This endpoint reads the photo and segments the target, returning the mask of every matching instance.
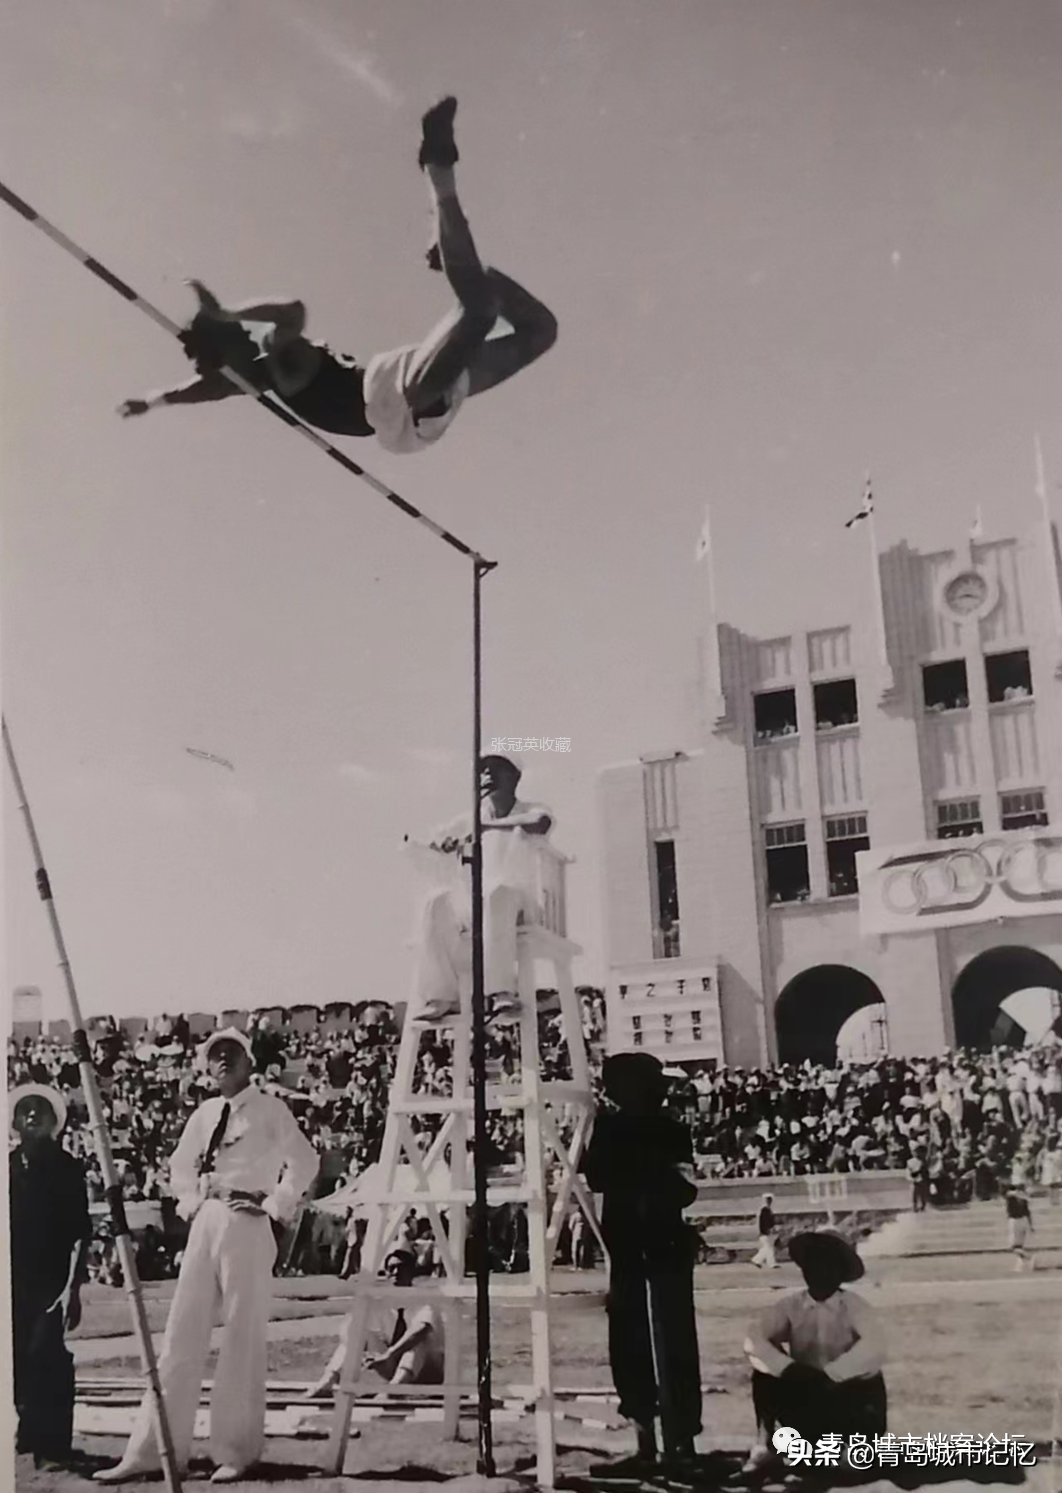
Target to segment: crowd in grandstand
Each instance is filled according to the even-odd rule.
[[[1062,1186],[1062,1059],[1050,1049],[997,1049],[987,1052],[958,1052],[922,1060],[885,1058],[876,1062],[775,1067],[771,1069],[701,1071],[673,1081],[671,1103],[684,1106],[691,1118],[703,1171],[720,1177],[758,1177],[891,1169],[906,1169],[918,1196],[939,1204],[995,1197],[1009,1184]]]
[[[889,1169],[907,1172],[916,1206],[996,1197],[1011,1183],[1062,1193],[1062,1055],[1042,1048],[950,1053],[938,1058],[747,1069],[690,1065],[672,1069],[670,1103],[690,1120],[701,1174],[718,1177],[759,1177]],[[317,1190],[326,1194],[356,1178],[379,1154],[399,1032],[390,1006],[366,1001],[350,1009],[347,1022],[302,1025],[257,1014],[249,1022],[259,1085],[284,1097],[326,1160]],[[113,1021],[96,1026],[93,1050],[119,1173],[128,1199],[160,1203],[167,1198],[166,1164],[188,1115],[210,1090],[209,1081],[193,1064],[196,1041],[185,1018],[161,1017],[134,1038]],[[102,1203],[104,1191],[69,1041],[41,1035],[8,1041],[8,1084],[36,1081],[59,1087],[72,1102],[64,1144],[85,1162],[90,1202]],[[419,1086],[444,1093],[449,1081],[448,1034],[443,1030],[424,1034]],[[600,991],[580,990],[590,1061],[597,1070],[604,1051],[604,1002]],[[172,1245],[161,1226],[141,1233],[141,1261],[146,1278],[171,1273]],[[544,1076],[566,1077],[558,1017],[540,1016]],[[519,1136],[516,1116],[494,1116],[493,1154],[499,1166],[516,1161]],[[514,1029],[501,1028],[490,1033],[488,1063],[495,1075],[513,1068],[518,1040]],[[501,1218],[498,1248],[501,1264],[516,1265],[522,1255],[518,1223]],[[105,1224],[93,1252],[94,1273],[105,1280],[115,1269]],[[350,1261],[354,1232],[339,1234],[326,1265]]]

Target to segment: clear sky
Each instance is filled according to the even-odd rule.
[[[754,631],[848,620],[863,603],[865,573],[842,526],[873,469],[882,544],[954,545],[980,505],[989,537],[1032,524],[1032,430],[1041,430],[1053,483],[1062,469],[1062,8],[1046,0],[423,0],[31,0],[0,18],[0,113],[8,184],[178,319],[192,307],[182,279],[196,274],[229,300],[278,291],[306,298],[313,332],[360,356],[421,337],[446,307],[443,285],[423,267],[430,218],[415,161],[420,111],[444,91],[459,95],[460,186],[484,256],[524,281],[558,313],[561,340],[540,365],[466,409],[439,447],[410,459],[352,441],[351,453],[500,564],[486,583],[486,735],[571,737],[571,754],[530,756],[526,792],[555,806],[558,841],[575,856],[570,925],[587,950],[583,977],[601,978],[595,778],[601,765],[661,746],[686,745],[699,583],[693,544],[710,501],[722,615]],[[186,376],[178,348],[11,213],[2,216],[3,701],[37,817],[86,1011],[134,1012],[406,994],[411,891],[399,844],[466,806],[470,735],[468,566],[247,402],[118,420],[120,399]],[[5,987],[42,985],[51,1015],[63,1008],[54,955],[5,779]],[[235,773],[188,755],[188,746],[230,759]]]

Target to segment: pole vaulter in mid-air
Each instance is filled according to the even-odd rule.
[[[413,453],[435,443],[451,424],[465,398],[495,387],[539,358],[556,341],[556,319],[544,305],[509,277],[482,264],[456,192],[454,169],[458,156],[453,130],[457,101],[449,96],[424,114],[419,162],[430,184],[437,221],[437,240],[428,254],[428,265],[445,273],[458,303],[419,346],[406,346],[375,355],[363,369],[355,360],[305,336],[307,309],[301,300],[252,302],[226,310],[201,282],[190,281],[199,298],[200,310],[181,337],[198,375],[194,380],[150,397],[129,399],[119,408],[122,416],[136,416],[163,405],[199,403],[223,399],[243,392],[220,372],[225,363],[257,388],[273,393],[307,424],[332,433],[356,437],[376,436],[383,449],[399,454]],[[255,323],[268,325],[260,347],[246,327]],[[512,329],[504,335],[491,336],[500,317]]]

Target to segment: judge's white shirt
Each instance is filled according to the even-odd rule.
[[[207,1100],[191,1115],[169,1164],[171,1184],[181,1216],[190,1219],[198,1210],[206,1194],[208,1182],[212,1188],[266,1194],[262,1206],[270,1216],[280,1221],[289,1218],[317,1175],[321,1160],[284,1101],[250,1086],[226,1102],[220,1095]],[[213,1160],[209,1176],[201,1178],[198,1170],[226,1103],[231,1105],[228,1123]]]
[[[807,1364],[825,1371],[836,1383],[879,1374],[884,1362],[885,1344],[874,1308],[856,1294],[842,1288],[823,1301],[816,1301],[807,1290],[784,1297],[767,1310],[744,1345],[753,1367],[777,1377],[791,1363]]]
[[[554,815],[546,805],[516,800],[505,816],[498,816],[491,797],[486,796],[481,803],[481,821],[485,825],[495,822],[498,818],[525,817],[549,820],[549,825],[545,834],[530,834],[520,827],[487,832],[483,835],[482,848],[484,889],[488,892],[496,887],[504,886],[532,894],[536,886],[535,843],[548,837],[554,826]],[[432,840],[437,843],[449,838],[458,840],[471,839],[473,830],[472,815],[467,813],[433,832]]]

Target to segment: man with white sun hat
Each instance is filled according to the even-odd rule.
[[[19,1142],[9,1157],[10,1238],[15,1398],[18,1414],[18,1451],[33,1455],[37,1468],[66,1463],[71,1457],[75,1387],[73,1360],[64,1342],[64,1330],[76,1328],[81,1316],[80,1289],[85,1279],[91,1228],[85,1179],[81,1164],[58,1143],[66,1123],[68,1106],[56,1088],[26,1082],[8,1094],[10,1125]]]
[[[199,1048],[197,1062],[216,1084],[220,1094],[204,1101],[189,1119],[170,1163],[170,1181],[180,1215],[192,1221],[158,1365],[178,1467],[187,1467],[215,1316],[220,1308],[224,1330],[211,1396],[210,1433],[215,1483],[238,1482],[260,1458],[264,1443],[267,1328],[276,1245],[270,1222],[288,1219],[318,1174],[319,1157],[283,1100],[253,1087],[251,1044],[243,1033],[231,1027],[214,1032]],[[96,1474],[96,1481],[109,1484],[138,1480],[162,1466],[147,1399],[119,1465]]]
[[[523,757],[512,751],[495,751],[481,757],[480,772],[484,913],[484,987],[493,1020],[517,1013],[516,968],[516,938],[518,919],[529,909],[536,882],[535,842],[550,835],[555,817],[546,805],[519,799],[516,790],[524,771]],[[419,913],[414,1011],[421,1022],[435,1025],[461,1016],[461,989],[469,987],[468,956],[471,911],[466,882],[460,892],[451,887],[431,892]],[[448,855],[465,856],[473,839],[472,814],[467,813],[435,831],[429,848]]]

